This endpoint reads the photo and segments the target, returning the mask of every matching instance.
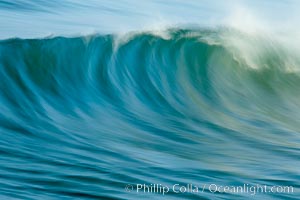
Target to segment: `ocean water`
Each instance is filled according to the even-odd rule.
[[[247,0],[241,1],[215,1],[149,0],[145,1],[129,0],[110,1],[100,0],[73,1],[69,0],[0,0],[0,199],[52,199],[296,199],[300,199],[300,62],[299,14],[300,4],[296,1]]]

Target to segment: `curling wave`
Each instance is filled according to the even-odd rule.
[[[4,197],[13,195],[17,198],[38,199],[51,196],[66,198],[74,197],[98,199],[132,199],[137,198],[136,194],[129,194],[122,188],[128,183],[162,183],[166,184],[185,183],[212,183],[226,185],[241,183],[277,185],[281,184],[299,186],[299,169],[289,167],[291,162],[299,166],[300,96],[299,88],[300,84],[300,55],[283,43],[268,37],[248,35],[235,30],[221,29],[216,30],[192,29],[171,29],[163,32],[142,32],[123,35],[94,35],[70,38],[60,37],[40,39],[10,39],[0,41],[0,100],[1,104],[0,123],[0,151],[3,155],[0,169],[4,178],[0,182]],[[222,199],[224,194],[212,194],[207,191],[201,194],[192,194],[185,197],[192,199],[200,195],[204,198]],[[259,194],[266,198],[281,198],[291,194]],[[242,196],[248,194],[234,194]]]

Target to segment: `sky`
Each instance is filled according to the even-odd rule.
[[[116,1],[104,0],[55,0],[51,1],[41,0],[0,0],[0,38],[3,39],[15,37],[27,38],[44,37],[55,35],[71,36],[76,35],[96,33],[115,33],[142,30],[163,29],[167,27],[174,27],[191,24],[199,26],[209,27],[222,26],[231,26],[249,31],[258,29],[279,30],[287,30],[296,29],[300,18],[298,13],[300,6],[299,1],[293,0],[204,0],[147,0],[143,1],[137,0],[120,0]]]

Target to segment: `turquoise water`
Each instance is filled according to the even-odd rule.
[[[92,1],[16,1],[1,0],[0,5],[0,111],[0,199],[300,199],[300,122],[300,59],[296,21],[297,1],[229,1],[221,3],[216,1]],[[234,191],[239,186],[241,191]]]

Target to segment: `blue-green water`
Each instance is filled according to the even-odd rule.
[[[293,20],[281,24],[286,12],[279,13],[270,21],[276,11],[294,5],[292,1],[277,2],[267,1],[243,1],[244,5],[257,11],[264,10],[265,24],[279,23],[278,27],[263,26],[250,14],[240,20],[230,16],[226,21],[220,20],[229,14],[228,8],[234,5],[219,4],[215,1],[192,2],[174,1],[128,1],[113,2],[88,0],[84,3],[79,1],[2,1],[0,5],[1,37],[0,50],[0,199],[300,199],[300,58],[297,31],[292,28]],[[153,10],[161,14],[159,20],[146,22]],[[155,184],[169,189],[164,195],[161,190],[149,189]],[[250,190],[235,192],[232,188],[245,185]],[[267,186],[266,191],[255,190],[261,186]],[[93,26],[93,33],[86,31],[87,26]],[[225,186],[231,187],[229,191],[224,191]],[[188,190],[180,190],[181,185]],[[275,185],[277,190],[270,190]]]

